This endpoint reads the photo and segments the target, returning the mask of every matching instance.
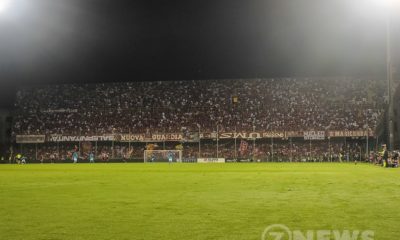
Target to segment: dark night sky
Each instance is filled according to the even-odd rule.
[[[385,76],[385,14],[383,9],[373,4],[371,0],[253,0],[154,1],[96,0],[14,0],[15,4],[6,12],[0,15],[0,106],[10,106],[15,89],[26,84],[72,82],[93,82],[237,78],[295,76],[339,76],[344,75]],[[396,40],[400,24],[394,24],[393,30]],[[394,48],[395,58],[398,51]]]

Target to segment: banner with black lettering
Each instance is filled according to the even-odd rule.
[[[73,136],[55,135],[51,135],[48,137],[48,141],[51,142],[88,142],[92,141],[105,142],[110,142],[115,140],[114,135],[110,135],[94,136]]]
[[[219,140],[232,139],[241,139],[245,140],[262,139],[272,139],[270,138],[283,139],[303,137],[306,140],[323,140],[327,137],[333,138],[346,137],[374,137],[374,131],[357,130],[359,131],[291,131],[287,132],[281,131],[272,131],[244,132],[246,131],[238,132],[191,132],[187,131],[182,133],[142,133],[120,134],[91,135],[87,136],[61,135],[57,134],[45,136],[46,135],[16,135],[16,143],[33,143],[56,142],[91,142],[89,141],[110,142],[114,141],[123,142],[197,142],[201,139],[209,140],[218,138]]]

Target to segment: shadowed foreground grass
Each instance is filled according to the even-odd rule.
[[[291,228],[305,230],[331,229],[374,230],[376,240],[390,240],[399,239],[400,201],[400,171],[396,169],[386,169],[369,165],[337,164],[264,164],[85,164],[23,165],[0,165],[0,239],[80,239],[84,240],[99,239],[261,239],[262,232],[268,225],[278,223],[284,224]]]

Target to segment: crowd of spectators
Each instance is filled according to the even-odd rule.
[[[382,112],[384,100],[384,88],[378,81],[354,78],[299,78],[283,78],[281,79],[219,80],[156,82],[134,82],[118,83],[53,85],[31,88],[27,87],[18,91],[15,107],[13,135],[36,134],[95,135],[118,133],[167,133],[180,132],[184,128],[190,131],[197,131],[200,125],[202,132],[214,131],[218,125],[220,131],[278,130],[283,131],[322,130],[357,130],[375,127]]]

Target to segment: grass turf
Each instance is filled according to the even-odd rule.
[[[84,240],[97,239],[260,239],[263,231],[269,224],[280,223],[285,224],[292,229],[306,230],[311,229],[356,229],[363,230],[370,229],[375,231],[375,239],[384,240],[398,239],[400,232],[398,225],[400,217],[400,172],[396,169],[385,169],[371,165],[335,164],[295,164],[271,163],[266,164],[94,164],[0,165],[0,239],[80,239]]]

